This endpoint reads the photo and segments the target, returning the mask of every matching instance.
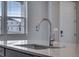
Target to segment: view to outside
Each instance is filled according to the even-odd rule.
[[[7,4],[7,12],[8,14],[6,15],[10,16],[21,17],[21,9],[22,5],[21,2],[8,1]]]
[[[8,33],[12,34],[17,33],[24,33],[24,19],[22,17],[22,4],[23,3],[19,2],[8,1],[7,4],[7,14],[8,18],[7,23],[7,29]]]
[[[7,11],[6,9],[7,15],[7,33],[10,34],[23,33],[24,33],[24,17],[22,17],[23,15],[23,7],[22,9],[23,5],[22,2],[10,1],[8,1],[7,4]],[[0,1],[0,35],[1,33],[1,19],[2,21],[1,16],[2,16],[1,13],[2,15],[2,10],[3,6],[2,5],[2,1]]]
[[[1,33],[1,1],[0,3],[0,35]]]

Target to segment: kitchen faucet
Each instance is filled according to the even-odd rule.
[[[52,47],[54,45],[50,43],[52,42],[56,39],[51,40],[52,38],[52,26],[51,22],[48,18],[44,18],[44,19],[40,21],[40,22],[36,27],[36,31],[39,31],[41,23],[44,21],[47,21],[49,23],[50,27],[50,31],[49,42],[49,47]]]

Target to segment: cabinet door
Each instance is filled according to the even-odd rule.
[[[4,48],[0,47],[0,56],[4,56]]]
[[[6,49],[6,57],[33,57],[31,55],[25,54],[15,51]]]

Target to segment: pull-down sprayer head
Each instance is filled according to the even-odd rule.
[[[40,27],[40,25],[37,25],[36,27],[36,31],[39,31]]]

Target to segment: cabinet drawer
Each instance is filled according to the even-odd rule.
[[[4,48],[0,47],[0,56],[4,56]]]

